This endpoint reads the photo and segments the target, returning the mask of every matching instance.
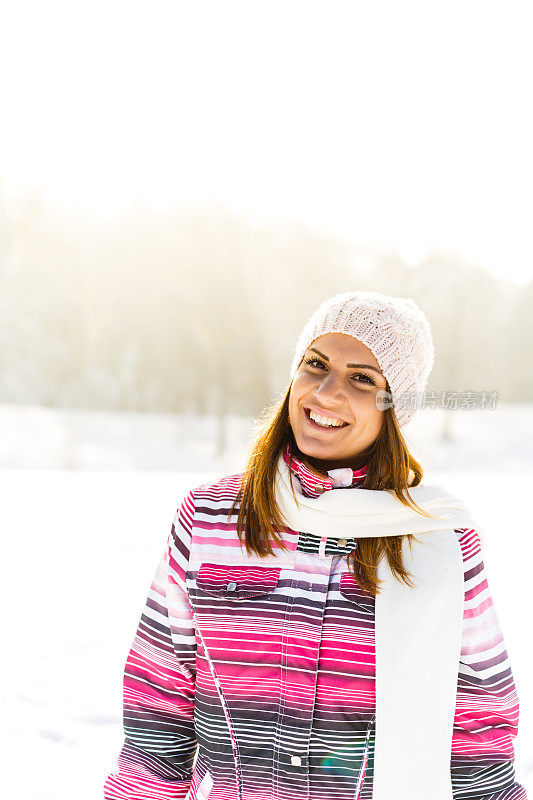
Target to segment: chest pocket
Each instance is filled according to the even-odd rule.
[[[363,613],[370,615],[374,615],[375,611],[375,597],[369,593],[363,590],[353,575],[350,571],[343,571],[340,575],[340,582],[339,587],[341,595],[352,603],[356,604]]]
[[[281,567],[268,567],[257,565],[232,565],[204,562],[200,566],[196,579],[197,589],[203,591],[209,595],[236,601],[247,598],[259,597],[270,594],[276,587],[278,583]]]

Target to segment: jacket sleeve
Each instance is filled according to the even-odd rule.
[[[164,552],[157,567],[125,666],[123,681],[123,717],[124,739],[114,771],[106,778],[103,795],[108,800],[119,798],[123,800],[167,800],[186,797],[191,781],[194,757],[197,745],[194,726],[195,659],[196,649],[194,628],[185,580],[188,562],[195,498],[190,490],[175,514]]]
[[[480,538],[476,530],[463,529],[456,531],[463,554],[465,589],[462,641],[457,690],[457,700],[452,741],[451,762],[453,800],[527,800],[526,789],[515,780],[514,757],[514,740],[518,733],[519,703],[510,663],[488,584]]]

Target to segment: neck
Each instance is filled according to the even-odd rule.
[[[325,460],[319,459],[302,454],[301,459],[309,468],[310,470],[323,477],[327,477],[327,473],[329,470],[348,467],[354,470],[360,469],[366,464],[366,460],[361,458],[357,459],[352,459],[347,462],[346,460]]]

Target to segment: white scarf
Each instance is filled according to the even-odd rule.
[[[419,485],[409,489],[409,494],[422,509],[440,519],[430,519],[407,507],[387,491],[341,488],[328,490],[316,498],[304,497],[299,480],[294,480],[282,454],[278,462],[275,483],[276,499],[290,529],[336,538],[402,536],[413,532],[417,537],[411,548],[403,538],[403,559],[415,585],[412,589],[392,575],[386,557],[378,564],[377,575],[382,582],[375,604],[376,682],[376,704],[373,800],[452,800],[450,765],[453,724],[455,711],[464,604],[463,558],[454,528],[479,528],[464,503],[436,484]],[[294,500],[291,483],[297,495],[298,505]]]

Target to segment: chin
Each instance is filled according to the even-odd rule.
[[[298,448],[302,454],[317,458],[328,458],[326,459],[342,458],[342,454],[338,455],[332,447],[324,443],[301,441],[299,438],[295,437]]]

